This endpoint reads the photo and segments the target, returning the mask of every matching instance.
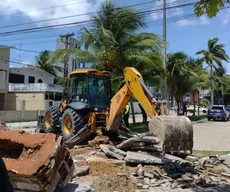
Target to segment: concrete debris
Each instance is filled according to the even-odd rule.
[[[88,143],[90,147],[99,146],[101,144],[109,144],[110,140],[109,137],[101,135],[100,136],[96,136],[93,140],[88,142]]]
[[[198,158],[194,156],[188,156],[184,159],[192,163],[196,162],[197,160],[198,162]]]
[[[111,157],[121,160],[123,160],[125,157],[126,156],[126,152],[123,151],[114,147],[107,145],[100,145],[101,150],[108,156]]]
[[[0,148],[1,154],[5,163],[10,176],[10,180],[15,190],[30,191],[54,191],[57,185],[64,187],[71,179],[74,171],[74,164],[69,152],[65,147],[63,143],[62,137],[58,137],[54,134],[31,134],[23,131],[15,130],[13,131],[2,131],[0,135]]]
[[[116,147],[120,149],[126,150],[130,150],[132,148],[137,149],[139,147],[143,147],[139,150],[156,151],[160,151],[163,149],[158,146],[155,147],[154,145],[158,144],[161,141],[156,137],[152,136],[148,136],[142,135],[144,136],[139,136],[128,139],[124,141],[118,145]]]
[[[78,176],[79,177],[84,176],[89,174],[90,168],[89,166],[82,166],[80,167],[75,167],[75,172],[74,170],[73,178]]]
[[[174,162],[169,164],[155,165],[147,165],[143,166],[139,163],[135,172],[128,174],[117,174],[118,176],[122,176],[131,181],[135,186],[135,191],[154,191],[158,188],[167,189],[167,191],[175,190],[187,189],[191,188],[198,189],[199,187],[199,191],[206,191],[209,187],[213,187],[217,188],[224,184],[230,184],[230,170],[224,163],[221,159],[215,156],[211,156],[213,157],[208,157],[203,165],[199,162],[197,158],[189,157],[186,159],[191,161],[190,162],[179,158]],[[126,158],[130,156],[135,159],[135,161],[143,156],[145,157],[146,154],[133,152],[128,151]],[[154,159],[155,162],[158,162],[159,160]],[[113,188],[113,183],[111,183],[111,188]],[[170,155],[167,156],[170,157]]]
[[[140,164],[138,163],[147,164],[167,164],[172,163],[171,160],[168,159],[162,156],[161,158],[158,154],[157,156],[151,155],[144,153],[128,151],[125,160],[126,161],[130,163],[135,163]]]

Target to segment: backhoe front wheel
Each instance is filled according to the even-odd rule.
[[[72,109],[68,108],[68,110],[67,108],[63,114],[62,119],[62,134],[65,140],[68,140],[79,132],[80,129],[83,128],[83,117],[77,113],[77,112]]]
[[[44,119],[44,123],[42,127],[41,131],[47,133],[56,133],[57,131],[57,126],[59,122],[59,117],[60,119],[61,114],[58,108],[54,106],[51,107],[45,111]]]

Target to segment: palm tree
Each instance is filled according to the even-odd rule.
[[[208,72],[203,67],[203,61],[200,59],[198,59],[190,58],[188,62],[190,64],[190,68],[195,75],[192,75],[190,79],[191,82],[190,91],[193,95],[193,106],[194,104],[193,116],[195,116],[195,106],[196,104],[195,99],[195,95],[196,93],[198,97],[197,101],[198,111],[198,116],[199,114],[199,103],[200,93],[201,89],[208,87]]]
[[[51,63],[49,59],[50,59],[51,51],[47,50],[42,51],[39,55],[35,57],[36,61],[36,65],[43,70],[47,72],[52,74],[52,75],[56,76],[56,70],[60,70],[60,67],[56,66]]]
[[[224,49],[225,45],[223,44],[217,44],[219,40],[219,38],[213,38],[215,39],[210,39],[208,42],[208,49],[206,50],[202,50],[196,53],[198,54],[202,54],[203,56],[203,58],[202,59],[207,63],[210,68],[210,79],[212,83],[213,79],[213,68],[222,67],[222,60],[228,62],[229,58]],[[214,92],[212,84],[211,85],[211,105],[215,104],[214,103]]]
[[[55,51],[52,55],[51,59],[54,61],[72,58],[77,58],[81,62],[92,62],[94,68],[98,68],[112,72],[114,76],[123,74],[123,68],[126,66],[132,66],[136,67],[140,70],[145,69],[144,65],[153,66],[156,68],[163,63],[161,61],[161,49],[162,41],[157,35],[150,33],[141,33],[137,34],[137,31],[146,25],[144,21],[144,16],[134,9],[129,7],[117,7],[109,0],[101,3],[101,7],[97,14],[91,18],[91,26],[89,29],[83,28],[80,37],[81,42],[85,50],[71,49],[63,49]]]
[[[222,104],[224,104],[224,87],[230,84],[229,83],[229,82],[227,78],[226,77],[226,69],[223,67],[219,67],[217,68],[216,68],[213,74],[213,78],[216,90],[218,96],[218,100],[219,102],[220,98],[219,96],[221,92]]]
[[[179,85],[182,79],[185,78],[186,74],[188,73],[188,69],[186,64],[187,62],[188,56],[183,52],[177,52],[175,53],[171,53],[167,55],[166,70],[167,82],[167,86],[171,96],[171,101],[172,101],[171,105],[173,105],[173,103],[174,97],[175,97],[178,107],[178,114],[179,112],[179,106],[181,99],[184,95],[187,92],[185,92],[183,87]]]

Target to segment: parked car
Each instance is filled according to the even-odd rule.
[[[226,110],[224,105],[213,105],[208,111],[208,120],[210,121],[211,119],[214,120],[220,119],[225,121],[229,121],[229,111]]]
[[[194,105],[191,105],[187,107],[187,111],[191,113],[193,113],[194,109]],[[207,113],[207,109],[200,106],[199,107],[199,112]],[[195,105],[195,111],[198,112],[198,107],[199,106]]]

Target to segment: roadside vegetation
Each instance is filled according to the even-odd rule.
[[[80,38],[82,49],[60,49],[53,52],[52,53],[46,50],[37,58],[37,65],[43,69],[55,75],[57,84],[62,84],[62,78],[57,76],[57,71],[61,69],[57,67],[53,63],[61,62],[71,59],[76,59],[82,63],[92,63],[92,67],[96,69],[110,71],[112,74],[112,83],[113,91],[116,92],[123,78],[123,69],[127,66],[136,68],[142,75],[146,83],[158,89],[162,89],[162,81],[166,76],[168,90],[171,100],[171,106],[176,106],[182,109],[183,102],[183,98],[186,93],[192,93],[194,100],[189,104],[201,106],[207,106],[210,100],[212,104],[230,104],[230,76],[227,75],[222,61],[228,62],[229,58],[225,51],[226,45],[222,43],[218,37],[211,39],[207,42],[207,46],[195,53],[196,57],[192,57],[181,51],[182,52],[167,53],[166,68],[163,64],[163,41],[158,34],[142,32],[148,25],[143,14],[134,8],[115,5],[112,1],[108,0],[101,4],[100,11],[91,17],[91,25],[88,27],[82,27],[80,34]],[[217,14],[219,9],[225,6],[229,1],[220,0],[216,1],[212,1],[200,0],[195,6],[194,10],[197,17],[207,14],[211,18]],[[208,89],[212,91],[202,100],[202,102],[195,100],[196,95],[199,99],[199,94]],[[199,114],[194,110],[194,116]],[[196,118],[203,118],[203,115]]]

